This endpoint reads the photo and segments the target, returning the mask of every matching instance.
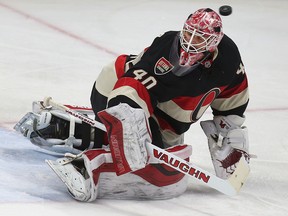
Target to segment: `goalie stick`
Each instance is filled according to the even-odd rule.
[[[196,165],[185,160],[156,146],[151,143],[147,143],[147,146],[146,146],[149,158],[148,163],[161,163],[165,164],[186,175],[187,175],[209,187],[215,189],[224,194],[231,196],[236,195],[240,190],[246,180],[248,175],[250,171],[249,166],[245,162],[242,156],[240,160],[237,167],[231,176],[227,179],[222,179],[211,173],[201,168]],[[98,128],[104,131],[106,131],[105,125],[101,123],[88,117],[83,114],[73,110],[62,104],[53,101],[51,97],[46,97],[43,102],[44,107],[48,107],[51,106],[58,109],[62,110],[90,125]]]

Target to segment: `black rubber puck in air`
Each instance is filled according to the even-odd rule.
[[[228,5],[224,5],[220,7],[219,10],[220,15],[225,16],[229,16],[232,12],[232,7]]]

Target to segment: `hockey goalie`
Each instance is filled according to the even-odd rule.
[[[66,185],[70,194],[77,200],[89,202],[101,197],[122,198],[165,199],[175,197],[185,192],[188,182],[186,175],[161,162],[151,161],[151,156],[147,151],[147,144],[152,144],[188,162],[192,156],[192,147],[184,144],[184,133],[188,131],[191,125],[199,120],[209,106],[212,110],[212,120],[199,122],[208,140],[209,150],[217,179],[226,180],[232,184],[237,176],[243,176],[244,180],[249,172],[249,144],[247,127],[243,126],[245,119],[245,111],[249,101],[248,82],[244,66],[236,44],[223,32],[221,18],[216,12],[209,8],[204,8],[196,11],[187,18],[181,31],[169,31],[155,39],[150,46],[137,55],[121,55],[103,68],[92,88],[91,101],[92,109],[68,106],[72,110],[82,113],[82,115],[72,115],[56,107],[50,106],[45,101],[33,103],[33,110],[22,118],[14,128],[19,131],[34,144],[42,148],[63,153],[67,152],[66,156],[55,161],[47,161],[50,166]],[[84,120],[83,114],[104,124],[106,132]]]

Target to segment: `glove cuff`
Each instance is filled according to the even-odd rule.
[[[235,129],[240,129],[245,120],[245,116],[241,117],[237,115],[229,115],[227,116],[214,116],[213,120],[217,129],[221,134],[222,136],[226,136],[228,132],[229,131]]]

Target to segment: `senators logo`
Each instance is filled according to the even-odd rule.
[[[154,68],[154,73],[157,75],[163,75],[171,71],[174,67],[168,60],[163,57],[161,57],[157,62]]]

